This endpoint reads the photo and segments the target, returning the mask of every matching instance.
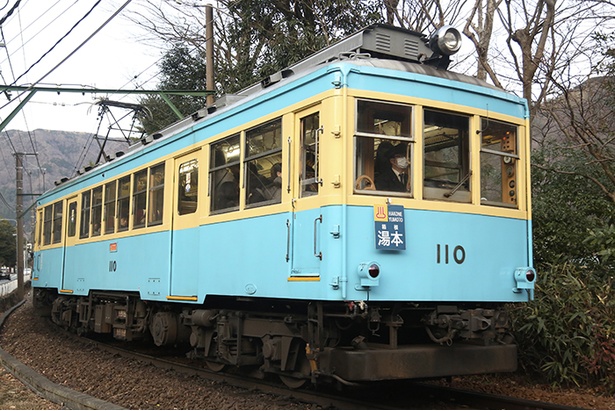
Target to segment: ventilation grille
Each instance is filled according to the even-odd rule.
[[[418,57],[419,51],[419,42],[414,39],[405,39],[404,42],[404,55],[410,58],[414,59]]]
[[[391,36],[385,33],[378,33],[377,31],[375,41],[375,45],[376,51],[382,52],[385,53],[391,53]]]

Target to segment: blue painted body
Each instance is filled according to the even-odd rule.
[[[71,290],[72,295],[86,295],[92,290],[138,291],[144,300],[167,301],[169,296],[196,297],[195,303],[202,303],[208,295],[314,300],[429,301],[527,301],[526,293],[514,292],[513,272],[518,267],[531,266],[531,226],[528,220],[449,212],[405,209],[406,251],[376,251],[372,207],[335,204],[309,210],[266,215],[172,231],[166,231],[36,251],[33,287]],[[68,195],[140,167],[233,128],[332,89],[341,73],[344,88],[408,95],[478,108],[526,119],[527,108],[523,100],[497,90],[419,74],[345,63],[333,63],[271,90],[266,90],[243,104],[234,106],[204,122],[196,123],[122,158],[97,168],[87,175],[68,182],[40,198],[38,206],[44,206]],[[381,268],[379,284],[369,289],[361,288],[357,271],[360,263],[377,262]],[[117,243],[117,249],[112,252],[111,243]]]
[[[101,241],[67,248],[65,274],[62,282],[55,268],[61,258],[62,248],[46,251],[42,262],[37,261],[39,279],[35,286],[55,287],[73,290],[75,295],[86,295],[91,290],[138,291],[145,300],[166,301],[166,296],[197,296],[200,303],[208,295],[221,295],[313,300],[430,301],[525,301],[528,295],[514,292],[513,271],[518,267],[530,264],[527,246],[528,223],[521,220],[466,214],[433,211],[405,210],[407,249],[402,251],[376,250],[372,207],[331,206],[304,212],[296,218],[308,223],[303,226],[295,226],[295,230],[309,234],[303,240],[295,238],[290,245],[288,262],[286,258],[287,221],[294,216],[286,213],[204,226],[173,232],[165,232],[118,239],[116,252],[109,251],[111,241]],[[367,291],[359,286],[358,265],[375,260],[381,267],[380,284]],[[322,251],[322,261],[314,255],[313,223],[321,214],[323,223],[317,222],[317,251]],[[183,245],[175,248],[171,257],[171,241],[178,241]],[[340,227],[339,239],[330,233]],[[115,271],[110,269],[109,261],[116,261]],[[344,212],[349,223],[343,224]],[[502,233],[506,233],[506,241],[502,242]]]

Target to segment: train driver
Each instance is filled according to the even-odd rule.
[[[409,163],[407,157],[407,144],[403,143],[399,143],[398,145],[392,146],[384,153],[384,157],[388,162],[384,168],[375,176],[375,185],[377,190],[385,191],[408,192],[408,173]]]

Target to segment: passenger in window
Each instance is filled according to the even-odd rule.
[[[281,163],[277,163],[272,166],[271,171],[271,176],[272,182],[269,188],[270,199],[280,203],[281,199],[281,195],[282,175],[282,168]]]
[[[269,184],[264,178],[259,175],[257,166],[253,163],[248,163],[248,193],[247,204],[253,204],[265,201],[270,198],[269,193],[267,187]]]
[[[217,171],[214,175],[215,180],[214,195],[214,210],[220,210],[228,208],[237,207],[239,204],[239,175],[240,173],[239,164],[235,164],[222,170]]]
[[[376,175],[375,181],[376,189],[382,191],[387,191],[406,192],[408,185],[408,168],[409,164],[407,158],[407,145],[402,143],[389,148],[384,156],[388,163],[385,168]]]
[[[119,221],[119,230],[126,229],[128,225],[128,220],[127,216],[122,216]]]
[[[215,204],[215,210],[220,210],[228,208],[237,207],[239,203],[239,192],[238,185],[233,181],[226,181],[221,183],[217,189],[216,193]]]
[[[222,171],[217,171],[215,174],[215,179],[214,183],[216,188],[225,182],[230,181],[235,181],[238,185],[239,179],[239,164],[235,164],[228,167]],[[215,151],[215,166],[227,164],[226,156],[220,149],[216,148]]]
[[[139,209],[138,208],[137,213],[136,221],[138,225],[144,225],[145,223],[146,210],[144,209]]]
[[[378,176],[383,173],[385,173],[390,170],[391,166],[388,156],[390,151],[393,147],[390,141],[386,140],[382,140],[378,146],[376,153],[374,168],[375,174],[374,176],[376,180],[378,180]]]

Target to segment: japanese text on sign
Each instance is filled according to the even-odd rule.
[[[406,250],[405,237],[404,210],[403,206],[395,205],[388,205],[374,205],[374,212],[376,248],[383,250]]]

